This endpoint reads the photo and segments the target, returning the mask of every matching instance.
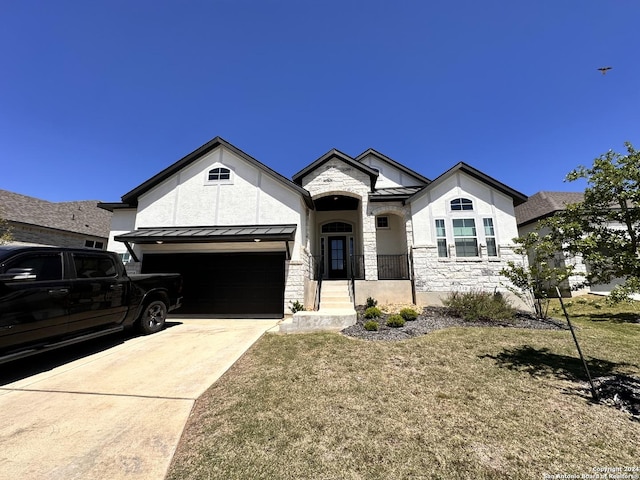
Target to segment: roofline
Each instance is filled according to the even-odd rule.
[[[99,202],[96,207],[112,212],[115,210],[128,209],[136,208],[133,206],[125,203],[119,202]]]
[[[220,146],[227,149],[236,155],[252,164],[276,180],[293,189],[302,196],[308,208],[313,209],[313,203],[309,192],[285,177],[270,168],[245,152],[239,149],[217,135],[216,137],[174,163],[121,197],[123,204],[127,204],[133,207],[137,207],[138,198],[185,167],[209,152]]]
[[[555,215],[557,213],[566,210],[566,206],[572,204],[581,202],[573,202],[563,203],[561,207],[556,200],[555,196],[558,194],[563,195],[569,194],[570,195],[579,195],[584,197],[584,192],[555,191],[543,190],[537,192],[529,197],[528,201],[537,196],[549,201],[550,206],[554,208],[522,222],[518,223],[518,227],[525,226]]]
[[[325,163],[333,158],[337,158],[341,160],[368,175],[371,180],[371,189],[373,190],[379,174],[379,172],[358,161],[357,161],[348,155],[336,149],[332,149],[304,168],[292,176],[292,180],[300,186],[302,182],[302,178],[321,166]]]
[[[564,210],[553,210],[555,211],[548,212],[532,219],[527,220],[521,223],[517,223],[517,227],[523,227],[537,222],[546,218],[552,217],[553,216],[557,213]]]
[[[410,202],[421,195],[432,187],[442,182],[447,177],[457,171],[461,171],[482,182],[490,185],[497,190],[512,198],[515,206],[519,205],[527,201],[528,197],[520,192],[489,176],[469,165],[464,162],[460,162],[439,176],[423,189],[410,197],[408,201]]]
[[[360,163],[366,156],[370,154],[376,156],[382,160],[401,170],[411,176],[427,184],[431,183],[431,180],[426,177],[383,154],[379,152],[372,148],[369,148],[354,159]]]
[[[388,202],[399,201],[404,204],[411,197],[416,193],[413,194],[401,194],[379,195],[369,195],[368,199],[370,203],[371,202]]]
[[[103,235],[92,233],[88,233],[75,230],[71,230],[53,227],[52,227],[15,220],[7,219],[7,223],[16,225],[25,226],[31,228],[36,228],[68,234],[70,234],[87,237],[92,237],[104,239],[108,239],[108,235]],[[73,246],[68,248],[74,248]]]

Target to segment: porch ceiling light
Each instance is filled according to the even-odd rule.
[[[339,200],[339,197],[338,196],[334,196],[333,199],[335,201]]]
[[[157,239],[156,244],[163,244],[163,241],[162,240],[158,240]]]
[[[254,242],[259,242],[262,240],[258,238],[256,238],[255,237]]]

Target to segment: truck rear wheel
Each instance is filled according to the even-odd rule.
[[[157,332],[163,329],[165,325],[168,310],[166,304],[160,300],[154,300],[145,305],[138,323],[139,330],[144,334],[149,334]]]

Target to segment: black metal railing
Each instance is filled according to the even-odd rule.
[[[310,256],[310,263],[309,274],[311,280],[317,280],[316,295],[314,301],[314,310],[319,310],[320,304],[322,281],[324,274],[324,258],[321,256]]]
[[[364,255],[351,255],[350,260],[351,275],[350,275],[352,279],[365,279],[365,274]]]
[[[398,255],[377,255],[378,280],[387,280],[410,279],[409,270],[409,259],[408,254],[402,254]]]

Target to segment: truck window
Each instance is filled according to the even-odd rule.
[[[113,277],[117,276],[117,271],[115,263],[112,258],[108,257],[82,254],[73,254],[73,256],[77,278],[98,278]]]
[[[3,270],[5,274],[15,274],[15,280],[23,279],[33,281],[53,281],[62,279],[62,258],[60,254],[49,254],[44,253],[40,254],[34,254],[22,255],[5,263]]]

